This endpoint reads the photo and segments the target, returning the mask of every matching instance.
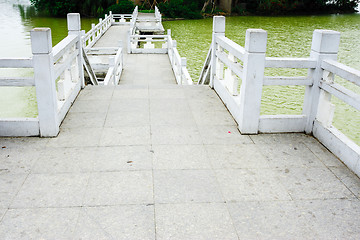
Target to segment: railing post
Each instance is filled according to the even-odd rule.
[[[119,48],[121,48],[121,69],[123,69],[123,62],[124,64],[123,58],[123,54],[124,56],[123,51],[123,41],[121,40],[119,40],[118,43]]]
[[[172,53],[172,58],[171,62],[173,66],[176,65],[175,58],[174,49],[178,48],[177,47],[177,41],[175,40],[173,40],[172,45],[173,52]]]
[[[132,29],[131,27],[128,31],[128,35],[127,48],[127,53],[130,54],[131,52],[132,44],[131,39]]]
[[[78,37],[78,42],[76,45],[77,50],[78,48],[79,54],[77,57],[78,69],[79,75],[79,79],[81,82],[81,87],[83,88],[85,87],[85,83],[83,67],[82,43],[81,24],[80,14],[78,13],[69,13],[67,16],[68,34],[71,35],[77,35]]]
[[[99,18],[99,36],[98,36],[99,38],[102,34],[103,30],[102,20],[103,22],[102,18]]]
[[[336,60],[340,42],[340,33],[336,31],[326,30],[314,30],[313,35],[310,58],[317,60],[317,67],[309,72],[309,74],[313,79],[313,86],[306,86],[304,101],[303,114],[307,116],[307,121],[305,127],[305,132],[308,134],[312,133],[313,127],[314,122],[317,115],[320,96],[320,92],[319,83],[322,78],[323,72],[321,68],[321,63],[323,59],[329,59]]]
[[[216,38],[218,36],[224,36],[225,34],[225,17],[223,16],[214,16],[213,19],[213,27],[211,49],[212,47],[211,60],[211,67],[210,84],[209,84],[213,89],[214,85],[214,78],[216,74],[216,47],[217,49]]]
[[[181,85],[183,85],[183,70],[184,66],[186,69],[187,64],[187,61],[185,57],[182,57],[181,60],[180,73]]]
[[[109,11],[110,18],[110,22],[113,23],[114,21],[114,20],[113,16],[112,11]]]
[[[96,37],[95,25],[93,22],[91,25],[92,36],[91,34],[91,42],[90,40],[91,44],[89,44],[91,48],[93,42],[95,41]]]
[[[258,134],[260,110],[265,62],[265,57],[267,41],[267,32],[261,29],[249,29],[246,31],[244,65],[242,84],[240,90],[240,100],[239,129],[242,134]]]
[[[109,84],[111,81],[114,86],[116,85],[115,80],[116,71],[115,58],[116,57],[112,56],[110,57],[109,58],[109,68],[113,67],[111,68],[113,68],[112,77],[109,81]]]
[[[111,21],[111,19],[107,17],[109,16],[106,14],[105,15],[105,21],[106,19],[105,24],[105,31],[108,31],[106,30],[110,27]]]
[[[52,51],[52,45],[51,30],[48,28],[34,28],[31,32],[31,44],[33,56],[35,82],[38,110],[38,114],[40,130],[40,137],[50,137],[57,136],[59,129],[57,109],[57,98],[55,81],[54,76],[54,63]]]
[[[332,122],[335,110],[335,105],[331,103],[331,94],[323,90],[320,90],[319,101],[317,113],[316,118],[319,122],[321,122],[324,127],[329,128],[332,124]],[[330,72],[326,71],[323,71],[323,75],[322,79],[327,83],[330,84],[334,83],[334,74]]]

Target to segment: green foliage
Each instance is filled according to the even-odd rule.
[[[132,13],[135,7],[133,3],[133,2],[126,0],[120,0],[118,4],[111,5],[111,6],[107,8],[106,12],[112,11],[112,13],[117,14],[119,14]]]
[[[244,6],[239,5],[235,6],[232,10],[232,12],[238,15],[244,16],[249,14],[248,13],[246,9],[247,8],[242,7]]]
[[[72,12],[76,9],[76,5],[74,1],[68,0],[30,0],[30,2],[34,5],[37,10],[41,11],[45,11],[49,12],[50,15],[55,16],[63,16],[67,14],[68,12]]]
[[[146,13],[153,13],[156,11],[152,9],[142,9],[140,10],[139,11],[139,12]]]
[[[198,1],[189,1],[185,2],[184,0],[172,0],[165,3],[160,3],[159,5],[159,9],[162,14],[166,17],[173,18],[178,18],[197,19],[202,18],[198,5]]]
[[[283,15],[297,13],[318,13],[341,12],[355,12],[356,7],[360,0],[249,0],[245,0],[246,4],[246,10],[254,14],[267,15]]]
[[[104,9],[107,9],[111,5],[115,4],[117,0],[30,0],[31,4],[39,11],[48,13],[52,16],[60,17],[61,16],[66,16],[67,13],[73,12],[77,12],[84,16],[93,17],[102,15],[104,13]]]

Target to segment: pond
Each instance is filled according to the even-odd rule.
[[[312,33],[316,29],[329,29],[341,32],[341,40],[338,58],[340,62],[360,70],[360,30],[360,14],[348,14],[346,15],[299,16],[273,17],[243,16],[226,18],[226,36],[243,46],[245,38],[245,31],[249,28],[262,28],[268,32],[268,43],[267,56],[278,57],[309,57]],[[0,30],[1,36],[7,36],[0,39],[0,57],[25,57],[31,55],[30,35],[29,31],[35,27],[50,27],[52,31],[53,43],[54,45],[67,35],[66,19],[60,18],[47,18],[35,16],[34,11],[29,5],[28,0],[0,0],[0,20],[3,26]],[[180,54],[187,58],[189,71],[194,81],[196,82],[211,42],[212,18],[197,20],[184,20],[163,22],[164,28],[172,30],[172,37],[177,40]],[[264,88],[261,114],[301,114],[305,87],[294,86],[284,87],[273,86]],[[0,90],[0,117],[33,117],[37,114],[34,88],[2,88]],[[333,102],[337,105],[333,124],[360,145],[360,113],[334,97]],[[90,29],[91,23],[98,20],[82,18],[82,28],[86,30]],[[350,88],[360,94],[360,89],[354,85],[346,82],[341,79],[337,79],[338,82]],[[288,70],[285,74],[292,75],[304,74],[304,72],[292,70]],[[266,72],[271,75],[278,72]]]

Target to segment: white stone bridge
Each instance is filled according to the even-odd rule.
[[[340,36],[336,31],[315,31],[311,55],[307,59],[266,58],[266,32],[262,30],[247,30],[245,49],[224,36],[225,22],[223,17],[214,17],[213,42],[199,82],[211,85],[193,85],[186,68],[186,60],[180,57],[171,34],[161,35],[161,16],[157,11],[153,17],[139,18],[136,8],[132,15],[109,15],[86,34],[80,32],[80,18],[78,14],[68,15],[69,36],[52,49],[50,29],[35,29],[31,32],[33,57],[29,59],[0,59],[0,67],[34,68],[34,76],[29,78],[0,78],[0,86],[36,86],[39,117],[34,119],[0,119],[0,175],[0,239],[207,239],[360,239],[360,179],[355,175],[360,173],[359,146],[349,140],[331,125],[333,106],[329,103],[330,95],[335,95],[359,110],[359,96],[332,82],[334,74],[344,77],[355,84],[360,85],[360,73],[335,61]],[[259,116],[262,85],[307,85],[304,114],[296,116]],[[309,68],[308,76],[293,78],[264,76],[264,67]],[[147,28],[146,35],[137,27],[139,23]],[[148,35],[151,25],[154,29],[153,35]],[[84,74],[90,84],[85,85]],[[242,82],[238,93],[239,78]]]

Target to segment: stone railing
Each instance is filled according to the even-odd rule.
[[[117,51],[115,56],[110,58],[109,61],[109,67],[106,76],[104,80],[104,85],[118,85],[123,68],[123,50],[122,46],[119,47]]]
[[[183,85],[190,85],[194,84],[189,73],[187,69],[187,61],[185,57],[181,57],[177,49],[177,44],[176,40],[172,40],[171,36],[171,32],[172,31],[168,30],[168,37],[167,46],[169,59],[176,79],[177,83]]]
[[[132,14],[112,14],[112,12],[110,12],[110,14],[112,18],[112,25],[130,25],[134,23],[136,21],[138,13],[138,7],[137,5],[134,9]]]
[[[99,23],[95,25],[94,22],[91,26],[91,29],[85,34],[84,35],[82,39],[84,48],[91,48],[101,37],[111,26],[113,21],[111,11],[109,15],[105,14],[105,16],[104,20],[101,18],[99,18]]]
[[[348,67],[336,61],[340,40],[340,32],[325,30],[314,30],[310,56],[306,58],[280,58],[266,57],[267,32],[260,29],[248,29],[246,33],[245,46],[243,47],[225,37],[225,17],[215,16],[213,23],[212,43],[208,58],[201,74],[200,82],[205,82],[209,77],[209,85],[213,87],[227,107],[238,124],[238,128],[242,134],[301,132],[312,134],[318,139],[355,172],[360,176],[360,147],[335,128],[332,124],[332,120],[335,106],[331,102],[331,96],[334,96],[360,111],[360,95],[334,82],[334,74],[360,87],[360,71]],[[302,115],[260,115],[260,108],[262,96],[262,89],[264,85],[298,85],[306,87]],[[308,69],[306,76],[291,77],[285,76],[264,76],[265,68],[281,68]]]
[[[61,41],[56,46],[52,47],[51,29],[47,28],[36,28],[31,31],[31,36],[32,58],[26,59],[0,59],[0,68],[33,68],[33,77],[27,78],[6,78],[0,79],[0,86],[35,86],[38,111],[38,117],[34,118],[0,119],[0,136],[41,136],[45,137],[58,135],[60,123],[61,123],[84,83],[82,60],[82,45],[80,27],[80,14],[68,14],[68,36]]]

